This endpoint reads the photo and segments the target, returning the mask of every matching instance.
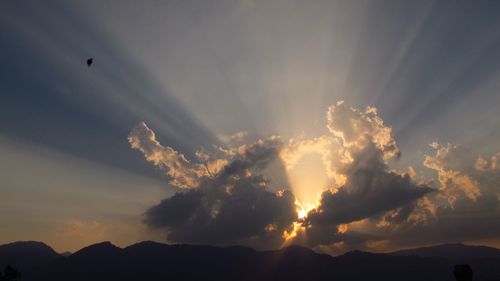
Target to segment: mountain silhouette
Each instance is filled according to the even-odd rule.
[[[500,258],[500,251],[499,249],[483,246],[472,246],[461,244],[444,244],[442,245],[427,247],[416,248],[414,249],[402,250],[390,253],[391,255],[404,256],[409,256],[411,255],[423,257],[441,257],[450,259],[455,260],[481,258]]]
[[[450,259],[458,246],[461,250],[461,258],[473,269],[475,281],[500,280],[500,258],[496,256],[500,250],[486,247],[479,249],[474,246],[463,245],[452,247],[445,245],[407,250],[384,254],[354,251],[335,257],[317,253],[309,249],[298,246],[290,246],[276,251],[258,251],[244,247],[221,247],[197,245],[171,245],[148,241],[121,248],[109,242],[104,242],[88,246],[66,257],[57,253],[48,246],[40,242],[18,242],[0,246],[0,267],[5,267],[8,263],[21,271],[24,280],[84,280],[107,281],[118,280],[122,281],[135,280],[313,280],[343,280],[348,281],[375,280],[403,280],[407,281],[426,280],[452,281],[456,272],[455,259]]]
[[[39,268],[47,266],[52,262],[58,258],[60,258],[60,255],[47,245],[41,242],[29,241],[21,241],[7,244],[0,245],[0,270],[4,269],[8,265],[12,265],[22,272],[26,271],[30,271],[36,268]]]

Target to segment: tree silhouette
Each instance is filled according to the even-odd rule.
[[[459,281],[472,281],[473,273],[472,269],[471,268],[468,264],[460,264],[454,266],[453,274],[454,274],[456,280]]]
[[[4,271],[4,272],[3,276],[1,272],[0,273],[0,281],[16,281],[20,279],[21,278],[21,274],[18,270],[14,268],[9,265],[7,265]]]

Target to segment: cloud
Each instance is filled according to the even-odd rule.
[[[242,178],[227,178],[222,186],[218,180],[209,180],[199,189],[176,194],[172,197],[166,199],[146,212],[146,224],[155,227],[163,227],[167,229],[167,240],[177,242],[196,243],[222,245],[246,245],[258,248],[278,248],[282,242],[282,233],[289,228],[297,216],[295,209],[295,199],[291,192],[287,191],[279,193],[270,192],[265,189],[266,182],[258,176],[251,176]]]
[[[401,174],[391,171],[386,163],[390,158],[399,158],[400,152],[391,134],[391,128],[384,125],[375,108],[369,107],[363,112],[353,108],[349,108],[340,102],[329,108],[327,115],[329,129],[338,140],[341,148],[327,149],[330,159],[345,159],[330,166],[336,170],[331,173],[344,176],[345,182],[341,185],[323,192],[318,206],[310,211],[303,223],[305,228],[303,240],[309,245],[329,244],[337,241],[340,225],[379,215],[384,212],[401,208],[398,214],[402,216],[408,216],[413,208],[407,206],[434,190],[428,186],[413,182],[409,174]]]
[[[337,172],[336,167],[342,165],[344,161],[348,161],[343,157],[339,157],[343,151],[338,139],[330,135],[320,136],[322,137],[299,139],[290,139],[280,152],[280,156],[287,170],[289,171],[295,168],[298,162],[304,157],[315,153],[319,154],[324,165],[327,176],[339,185],[343,184],[345,181],[345,177]]]
[[[128,140],[132,148],[140,150],[143,154],[147,161],[151,162],[156,166],[165,169],[170,178],[170,184],[177,187],[184,188],[192,188],[198,186],[200,179],[210,175],[207,166],[191,162],[182,154],[170,147],[163,147],[156,139],[155,133],[143,122],[142,122],[133,129],[128,136]]]
[[[359,110],[338,102],[327,110],[327,126],[329,133],[319,137],[283,140],[276,136],[237,146],[225,145],[199,149],[193,161],[171,147],[164,147],[156,139],[154,132],[141,122],[129,135],[130,147],[140,150],[147,160],[163,170],[168,176],[172,185],[180,188],[176,194],[163,200],[146,211],[144,221],[149,227],[166,230],[168,241],[174,242],[225,245],[246,245],[261,249],[275,248],[292,243],[307,245],[326,252],[346,251],[353,248],[371,250],[390,250],[398,247],[450,241],[452,235],[457,242],[498,237],[500,229],[495,222],[500,219],[499,164],[500,152],[489,156],[480,156],[461,146],[432,144],[435,154],[426,155],[421,167],[412,165],[407,172],[398,172],[390,167],[391,161],[399,159],[401,153],[392,134],[392,129],[383,122],[374,107]],[[293,186],[275,186],[268,178],[273,163],[280,162],[288,174],[300,167],[302,159],[311,154],[320,154],[321,169],[325,169],[328,181],[311,181],[325,185],[318,187],[305,186],[305,191]],[[302,202],[302,192],[319,192],[317,202]],[[436,180],[421,172],[420,168],[436,173]]]
[[[382,212],[400,207],[419,198],[432,191],[429,187],[415,184],[411,179],[409,175],[390,172],[382,159],[382,152],[373,147],[370,147],[365,150],[361,151],[361,155],[355,155],[354,161],[346,169],[347,183],[343,185],[335,191],[325,191],[322,195],[321,204],[308,215],[308,223],[315,224],[336,224],[348,223],[379,214]]]
[[[231,143],[235,142],[236,143],[241,142],[248,136],[248,132],[244,131],[240,131],[231,135],[219,134],[217,135],[218,139],[225,143]]]
[[[400,152],[392,135],[392,129],[384,124],[383,120],[379,117],[376,108],[369,106],[364,111],[354,108],[346,106],[342,100],[328,108],[327,115],[327,127],[336,137],[340,138],[344,147],[355,150],[363,148],[370,144],[374,144],[382,153],[384,160],[392,158],[399,158]]]
[[[476,241],[480,239],[497,239],[500,234],[500,226],[495,222],[500,220],[500,177],[498,161],[499,153],[488,156],[482,156],[463,146],[449,144],[442,145],[435,142],[430,145],[435,153],[425,156],[423,166],[436,174],[437,182],[428,177],[417,184],[415,168],[411,168],[407,174],[390,170],[387,163],[390,158],[397,158],[399,153],[395,142],[390,135],[371,137],[378,132],[388,132],[380,122],[371,123],[363,121],[366,114],[355,110],[351,113],[341,103],[329,109],[329,129],[341,139],[349,164],[337,168],[336,172],[346,176],[346,184],[336,189],[323,193],[320,205],[311,212],[304,223],[306,225],[303,239],[310,245],[322,245],[324,251],[339,251],[339,244],[344,252],[353,248],[368,250],[389,250],[401,247],[419,246],[425,244]],[[348,223],[349,232],[342,235],[333,227],[341,223]],[[335,114],[335,110],[342,108],[342,114]],[[340,116],[348,116],[349,122]],[[340,122],[338,127],[336,121]]]
[[[441,195],[453,206],[459,198],[463,195],[471,200],[476,200],[481,193],[478,182],[472,178],[466,170],[472,171],[472,167],[464,167],[465,163],[473,163],[471,160],[471,152],[461,147],[448,144],[447,146],[443,146],[435,142],[430,146],[437,151],[434,156],[428,155],[425,157],[424,166],[437,172],[440,185]],[[480,163],[480,168],[487,166],[486,162],[482,158],[478,158],[475,164]]]
[[[163,147],[156,139],[153,132],[143,122],[130,133],[129,140],[132,147],[141,150],[148,161],[165,169],[173,185],[187,189],[163,200],[157,205],[146,211],[144,223],[154,228],[165,228],[167,232],[167,240],[174,242],[225,245],[247,245],[259,248],[277,248],[282,242],[282,233],[290,228],[297,215],[295,208],[295,198],[290,191],[273,192],[268,190],[269,181],[259,174],[270,163],[276,159],[281,146],[281,139],[273,137],[231,149],[222,150],[221,155],[226,158],[215,158],[215,155],[200,151],[197,155],[201,163],[195,163],[169,147]],[[217,163],[221,165],[216,169],[207,169],[207,163]]]
[[[425,157],[424,165],[437,173],[440,192],[429,199],[436,203],[436,220],[429,226],[427,231],[433,235],[429,240],[441,241],[449,239],[453,232],[453,238],[462,241],[483,238],[496,238],[500,236],[500,227],[496,222],[500,221],[500,169],[498,165],[499,153],[486,157],[477,154],[467,147],[449,144],[444,146],[435,142],[430,145],[435,151],[435,155]],[[438,204],[442,200],[446,200],[450,204]]]
[[[441,243],[462,242],[497,239],[500,235],[500,225],[496,222],[500,221],[500,176],[498,172],[498,153],[486,157],[476,154],[472,150],[462,146],[449,144],[444,146],[435,142],[430,145],[436,152],[432,155],[426,155],[423,165],[436,173],[438,192],[431,193],[413,203],[398,209],[389,211],[383,215],[364,222],[363,228],[378,236],[377,240],[387,241],[384,246],[390,249]]]

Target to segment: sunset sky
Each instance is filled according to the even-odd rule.
[[[351,250],[386,251],[417,246],[459,242],[500,247],[500,1],[301,1],[297,0],[135,1],[53,1],[0,1],[0,244],[21,240],[43,241],[60,251],[73,251],[103,240],[122,246],[145,240],[178,243],[249,246],[258,249],[277,249],[294,243],[333,255]],[[95,62],[88,68],[85,62],[90,56]]]

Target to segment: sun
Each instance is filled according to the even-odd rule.
[[[307,215],[307,210],[303,209],[299,210],[298,211],[298,218],[300,219],[304,219]]]
[[[300,201],[296,200],[295,202],[297,214],[297,220],[293,222],[293,224],[291,230],[286,230],[284,231],[282,236],[285,240],[285,242],[287,242],[296,237],[297,237],[298,233],[304,230],[305,228],[303,224],[303,223],[310,211],[316,208],[319,204],[319,202],[311,203],[301,203]]]
[[[325,153],[332,144],[330,139],[319,138],[317,139],[304,141],[298,140],[290,142],[287,147],[281,151],[280,157],[285,165],[290,187],[296,199],[295,203],[297,215],[297,217],[289,229],[284,231],[282,236],[285,240],[284,246],[292,243],[301,233],[305,233],[307,218],[311,211],[317,209],[320,204],[321,194],[333,184],[338,183],[337,178],[332,178],[327,169],[327,163],[325,159]],[[340,225],[338,231],[342,234],[347,232],[347,225]]]
[[[295,203],[298,216],[299,221],[300,220],[304,220],[307,216],[309,212],[319,206],[319,202],[317,201],[313,203],[303,202],[296,200]]]

